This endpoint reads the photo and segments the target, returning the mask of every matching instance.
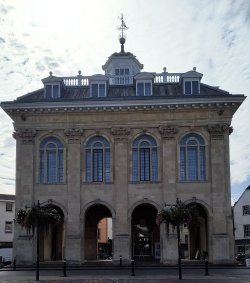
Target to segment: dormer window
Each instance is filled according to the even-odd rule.
[[[136,85],[136,95],[139,96],[151,96],[152,94],[152,82],[150,81],[144,81],[142,82],[137,82]]]
[[[102,82],[103,83],[98,83],[94,82],[96,83],[91,83],[91,96],[94,97],[105,97],[106,95],[106,84]]]
[[[45,97],[49,99],[55,98],[59,98],[60,96],[60,84],[46,84],[45,87]]]
[[[115,84],[120,85],[125,85],[130,83],[129,80],[129,69],[127,68],[116,68],[115,71]]]
[[[199,94],[199,81],[197,80],[191,80],[189,81],[185,81],[184,84],[184,94],[190,95],[193,94]]]

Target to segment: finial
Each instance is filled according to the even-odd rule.
[[[119,34],[119,39],[121,46],[121,53],[124,53],[124,44],[126,40],[126,38],[124,32],[124,31],[128,29],[128,28],[125,23],[123,19],[123,14],[121,14],[121,17],[117,17],[121,20],[121,24],[117,29],[121,31],[120,36]]]
[[[81,70],[79,70],[78,73],[79,77],[81,74]]]
[[[193,67],[193,71],[196,71],[196,67]]]
[[[163,67],[163,71],[166,72],[167,68],[165,67]]]
[[[53,73],[52,72],[51,70],[49,73],[49,74],[51,77]]]

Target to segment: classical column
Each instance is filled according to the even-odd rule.
[[[176,161],[177,155],[176,148],[177,148],[175,136],[178,131],[177,127],[172,125],[159,126],[159,131],[162,137],[162,191],[162,195],[163,203],[168,205],[175,204],[176,200],[176,172],[179,170],[176,167],[177,162]],[[178,258],[177,239],[177,234],[173,233],[167,236],[165,227],[161,227],[161,262],[166,263],[177,263]]]
[[[36,178],[34,154],[34,140],[37,132],[33,129],[20,129],[15,132],[14,131],[13,136],[16,140],[16,198],[15,203],[16,211],[21,208],[24,208],[25,205],[30,206],[34,203],[34,182]],[[26,230],[21,228],[19,224],[15,223],[14,232],[13,251],[13,255],[16,259],[18,264],[24,263],[29,264],[35,261],[35,255],[33,251],[35,252],[35,246],[31,244],[32,236],[28,236]]]
[[[212,253],[213,261],[218,263],[229,262],[233,261],[233,238],[231,205],[230,182],[230,172],[229,168],[230,164],[229,157],[229,135],[232,131],[232,127],[224,124],[218,124],[214,125],[208,125],[207,129],[210,134],[210,158],[211,162],[210,166],[211,170],[211,192],[213,211],[212,244],[210,254]]]
[[[67,171],[66,180],[68,188],[68,208],[68,214],[66,232],[65,256],[68,261],[77,263],[81,262],[81,244],[80,225],[84,225],[80,223],[80,208],[81,204],[80,202],[81,198],[80,194],[81,184],[81,156],[82,152],[81,145],[81,137],[83,133],[83,129],[76,129],[73,128],[69,129],[65,129],[64,133],[68,140],[67,155],[66,161],[67,163]]]
[[[115,192],[115,202],[116,218],[114,222],[113,220],[114,225],[113,242],[113,257],[114,261],[119,261],[120,254],[125,261],[130,259],[130,249],[129,239],[128,210],[128,161],[127,157],[128,151],[128,145],[127,138],[130,132],[128,128],[117,127],[119,128],[112,128],[111,131],[114,137],[114,158]]]

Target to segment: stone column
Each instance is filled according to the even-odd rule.
[[[16,211],[21,208],[25,209],[25,205],[30,206],[33,204],[35,196],[34,185],[36,177],[36,173],[34,170],[35,166],[34,153],[34,139],[36,135],[36,130],[32,129],[20,129],[13,133],[13,136],[16,140],[16,168],[19,168],[16,171],[16,198],[15,205]],[[33,235],[27,235],[27,232],[21,228],[19,224],[15,223],[14,231],[13,252],[13,257],[16,257],[17,264],[29,264],[35,261],[36,254],[35,239],[33,239]]]
[[[176,165],[177,164],[176,159],[177,154],[176,151],[176,141],[175,136],[177,132],[177,127],[173,126],[165,125],[167,126],[160,126],[159,131],[162,137],[162,185],[163,183],[162,192],[162,201],[163,199],[162,207],[164,204],[171,205],[176,203],[176,174],[177,170]],[[161,263],[177,263],[178,257],[178,252],[177,245],[178,247],[177,238],[177,234],[173,233],[169,236],[167,235],[165,227],[160,229],[161,237]],[[162,226],[166,226],[163,223]]]
[[[83,131],[82,129],[67,129],[63,132],[68,139],[67,157],[65,161],[67,162],[67,180],[66,180],[68,188],[68,207],[67,205],[68,213],[66,227],[65,255],[65,258],[72,263],[81,263],[81,244],[80,225],[84,225],[80,223],[80,218],[81,196],[80,192],[81,186],[81,172],[80,167],[81,157],[82,151],[80,142]]]
[[[127,159],[128,149],[127,137],[131,131],[127,128],[112,128],[111,132],[114,136],[114,160],[115,190],[115,202],[116,218],[113,222],[114,227],[113,230],[113,260],[118,262],[120,254],[125,261],[130,259],[130,247],[129,234],[128,211],[128,157]]]
[[[219,124],[215,125],[208,125],[207,129],[210,134],[210,158],[211,162],[210,166],[211,170],[211,191],[213,211],[212,241],[212,243],[208,256],[212,256],[211,260],[215,263],[221,263],[232,262],[233,258],[232,233],[232,219],[230,189],[230,176],[228,168],[229,168],[229,147],[228,134],[231,133],[231,128],[227,125],[222,125]]]

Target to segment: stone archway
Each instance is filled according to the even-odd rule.
[[[41,231],[40,242],[40,260],[45,261],[49,261],[62,260],[64,257],[65,235],[64,230],[64,214],[62,210],[58,206],[54,205],[49,205],[54,209],[60,214],[62,221],[58,224],[53,226],[51,225],[48,230],[49,231]]]
[[[102,259],[102,256],[100,256],[100,252],[104,252],[110,255],[108,256],[111,256],[112,252],[112,240],[107,238],[106,249],[102,251],[99,251],[98,246],[99,244],[100,246],[100,241],[98,241],[98,235],[100,240],[100,230],[101,229],[104,229],[103,230],[102,234],[109,227],[105,226],[102,226],[102,228],[100,228],[100,223],[102,219],[112,218],[112,214],[110,210],[105,205],[101,204],[92,204],[87,210],[85,214],[85,229],[84,242],[85,260],[93,260]],[[103,241],[101,246],[105,247],[105,243]]]
[[[134,208],[131,218],[132,251],[132,255],[135,260],[159,260],[160,258],[159,250],[160,250],[159,244],[160,242],[160,237],[159,228],[156,224],[157,209],[151,204],[143,203]]]

